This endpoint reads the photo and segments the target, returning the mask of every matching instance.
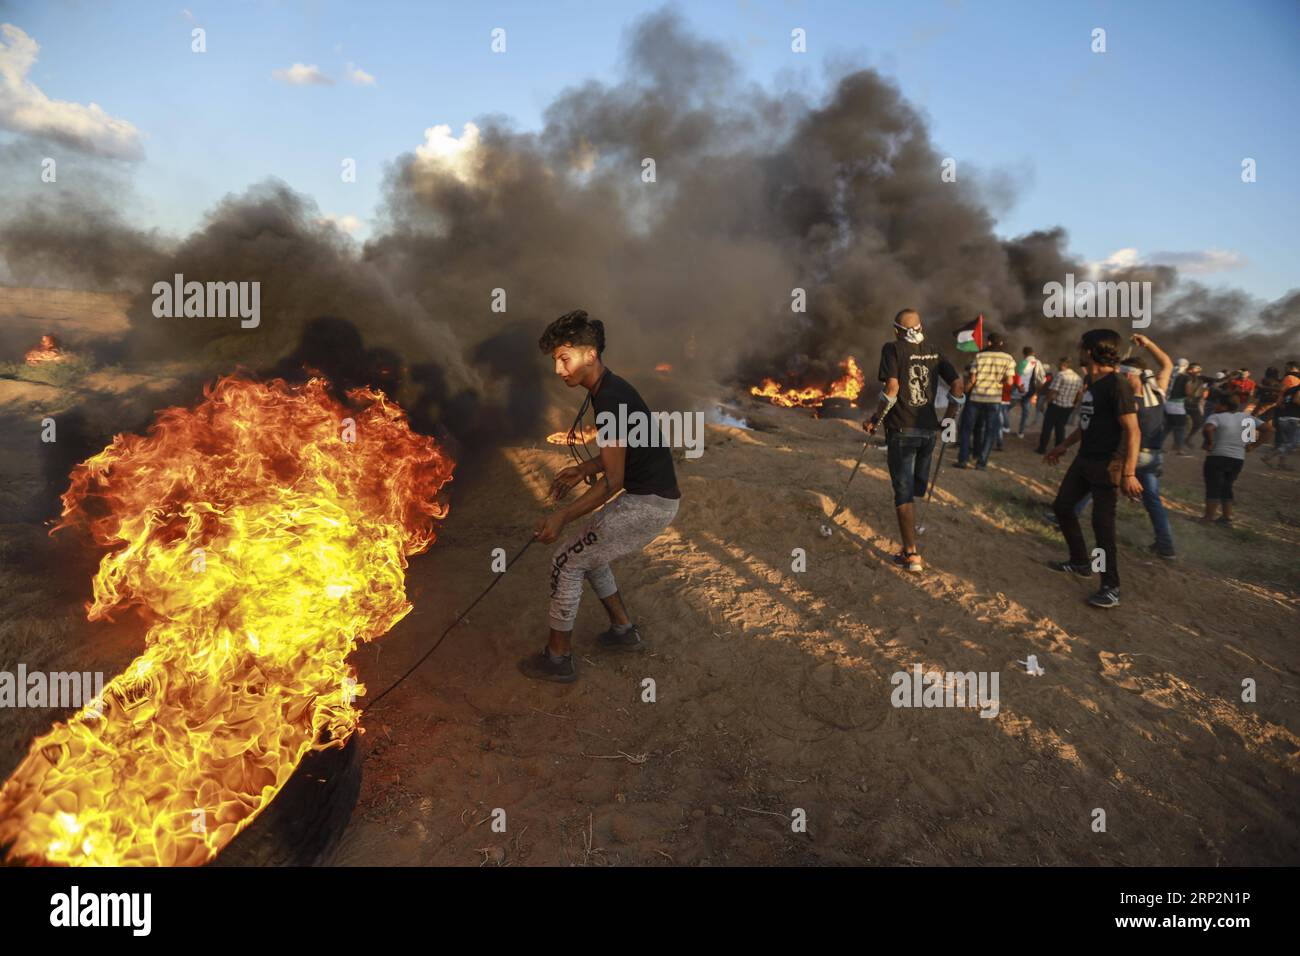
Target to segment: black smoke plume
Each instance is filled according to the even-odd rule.
[[[966,174],[947,184],[923,119],[896,87],[869,68],[840,76],[823,98],[754,86],[720,44],[691,35],[673,12],[643,18],[629,33],[621,81],[575,85],[554,99],[538,132],[518,131],[500,116],[477,121],[477,145],[448,159],[420,149],[391,163],[372,239],[360,247],[321,217],[313,201],[275,180],[222,200],[193,234],[176,240],[126,226],[112,195],[94,190],[50,204],[38,197],[0,214],[0,252],[10,282],[133,289],[132,329],[116,356],[125,362],[182,360],[219,373],[237,366],[293,371],[332,365],[349,380],[383,375],[431,420],[455,415],[461,429],[502,435],[534,429],[550,367],[531,344],[547,320],[578,307],[607,322],[609,365],[634,371],[670,362],[674,379],[744,385],[770,374],[804,381],[835,378],[841,358],[856,355],[869,372],[895,312],[906,305],[920,309],[933,339],[950,346],[948,332],[982,312],[1016,347],[1033,344],[1042,353],[1071,352],[1087,320],[1044,318],[1043,284],[1087,275],[1059,227],[1001,240],[990,207],[999,203],[1006,181]],[[1136,271],[1157,284],[1156,321],[1147,332],[1173,353],[1260,367],[1297,343],[1300,292],[1264,306],[1242,293],[1212,291],[1163,268]],[[262,326],[254,331],[210,320],[155,318],[151,285],[178,273],[188,280],[262,282]],[[795,288],[806,290],[806,311],[790,310]],[[647,159],[654,163],[655,182],[642,178]]]

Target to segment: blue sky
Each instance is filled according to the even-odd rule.
[[[695,32],[724,44],[752,80],[771,90],[792,84],[815,95],[836,70],[869,66],[882,70],[925,115],[940,153],[957,158],[960,170],[1002,171],[1017,188],[1016,202],[998,213],[1000,235],[1062,224],[1075,254],[1095,262],[1130,247],[1141,257],[1176,253],[1211,269],[1192,277],[1273,299],[1296,286],[1300,176],[1300,4],[1293,0],[1094,2],[815,2],[811,0],[703,0],[674,5]],[[284,2],[0,2],[0,23],[13,23],[41,47],[25,80],[52,99],[95,105],[138,128],[144,158],[129,164],[148,224],[185,232],[222,196],[274,175],[315,199],[325,213],[360,218],[359,238],[379,199],[383,164],[423,143],[426,128],[445,122],[454,128],[485,114],[505,114],[521,129],[536,128],[546,105],[560,90],[588,79],[616,80],[625,30],[639,15],[662,8],[661,2],[383,3]],[[290,85],[272,76],[296,63],[317,66],[333,85]],[[809,53],[792,54],[788,37],[795,26],[807,30]],[[374,85],[353,85],[343,77],[350,63],[374,77]],[[340,182],[341,158],[358,160],[358,182]],[[507,54],[488,49],[493,27],[507,29]],[[205,28],[208,52],[191,53],[190,30]],[[1256,159],[1258,182],[1241,183],[1242,158]],[[1106,29],[1107,53],[1091,52],[1091,30]]]

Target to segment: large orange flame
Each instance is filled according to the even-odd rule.
[[[425,550],[434,539],[433,522],[447,513],[436,497],[455,466],[431,438],[412,433],[402,410],[368,388],[349,392],[350,408],[332,399],[320,379],[299,387],[227,377],[214,383],[196,409],[170,408],[160,413],[148,436],[118,435],[109,447],[74,469],[60,526],[85,526],[99,544],[112,547],[95,576],[89,620],[105,619],[116,610],[137,607],[149,622],[144,653],[104,687],[103,697],[37,740],[0,792],[0,847],[10,842],[9,858],[68,864],[200,864],[210,859],[267,806],[309,750],[342,745],[359,724],[351,696],[364,693],[346,659],[358,643],[380,637],[412,609],[403,589],[408,556]]]
[[[845,374],[830,385],[828,389],[809,387],[798,389],[792,387],[783,389],[779,383],[770,378],[765,378],[761,386],[753,386],[750,390],[754,396],[767,399],[773,404],[788,407],[820,407],[827,398],[844,398],[855,404],[865,381],[864,375],[853,357],[849,356],[840,365]]]

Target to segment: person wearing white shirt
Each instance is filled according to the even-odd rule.
[[[1260,422],[1249,415],[1240,411],[1237,399],[1233,395],[1222,394],[1217,397],[1216,411],[1206,419],[1203,426],[1204,446],[1208,453],[1203,468],[1206,491],[1205,513],[1200,520],[1204,523],[1213,522],[1231,527],[1234,500],[1233,485],[1244,466],[1246,454],[1254,449],[1255,442],[1247,432],[1257,433]],[[1215,518],[1221,509],[1222,516]]]

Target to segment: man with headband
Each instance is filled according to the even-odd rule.
[[[893,323],[895,339],[882,347],[878,378],[883,384],[879,405],[874,415],[862,425],[868,434],[873,434],[882,422],[885,426],[888,463],[903,551],[895,559],[895,563],[913,572],[922,572],[925,566],[916,549],[913,500],[925,495],[928,487],[931,461],[939,425],[934,405],[938,381],[941,377],[950,390],[950,411],[963,403],[963,384],[956,370],[935,345],[926,342],[919,313],[914,309],[904,309],[896,315]]]

